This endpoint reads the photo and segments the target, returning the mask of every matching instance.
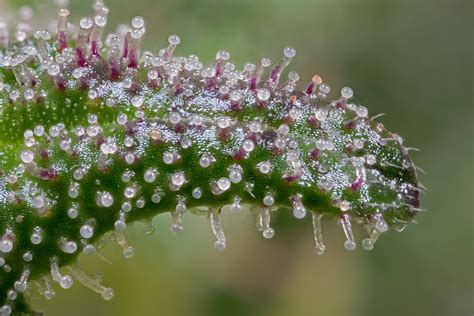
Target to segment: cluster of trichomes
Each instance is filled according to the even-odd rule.
[[[75,279],[110,299],[114,292],[73,265],[79,253],[96,253],[95,242],[107,233],[122,246],[125,257],[134,254],[122,233],[129,222],[150,219],[160,213],[169,212],[173,218],[172,231],[179,234],[183,229],[182,220],[185,212],[208,216],[217,251],[226,249],[226,239],[220,220],[221,212],[236,212],[247,209],[256,215],[258,228],[266,239],[275,235],[270,223],[270,213],[291,211],[296,218],[312,217],[316,253],[321,254],[325,251],[321,230],[322,215],[338,218],[346,238],[344,247],[352,251],[356,246],[350,222],[363,223],[369,236],[362,240],[362,248],[371,250],[378,236],[389,229],[402,230],[419,210],[419,186],[416,176],[416,167],[411,161],[400,137],[369,117],[366,107],[349,102],[354,92],[346,86],[335,100],[329,99],[330,88],[318,75],[301,91],[296,88],[298,73],[290,72],[285,80],[280,76],[295,55],[295,48],[284,48],[282,60],[274,64],[267,58],[239,69],[230,60],[228,51],[218,51],[215,61],[206,66],[194,55],[183,57],[173,54],[181,39],[175,35],[169,36],[169,45],[156,53],[138,51],[146,28],[142,17],[133,18],[130,26],[103,37],[108,11],[101,1],[96,1],[94,17],[82,17],[75,31],[68,22],[68,10],[60,9],[56,32],[32,31],[26,20],[19,24],[14,36],[10,36],[5,23],[0,25],[0,315],[29,311],[27,295],[35,288],[48,299],[54,295],[53,282],[69,289]],[[59,269],[66,266],[67,275]]]

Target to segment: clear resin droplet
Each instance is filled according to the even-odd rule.
[[[115,239],[122,249],[123,253],[123,256],[126,258],[132,258],[135,253],[135,249],[131,246],[130,246],[123,233],[124,232],[118,231],[114,231]]]
[[[355,249],[356,248],[356,244],[354,238],[353,232],[351,226],[350,218],[348,214],[343,214],[341,217],[341,224],[343,228],[344,233],[346,237],[346,241],[344,243],[344,248],[351,251]]]
[[[376,228],[372,227],[375,225],[371,224],[373,225],[368,225],[367,231],[368,230],[370,234],[370,236],[368,238],[364,238],[361,242],[361,247],[365,250],[369,251],[373,250],[374,247],[377,240],[381,234],[381,232],[375,227]]]
[[[76,264],[72,266],[68,266],[68,270],[75,279],[88,288],[100,294],[106,300],[111,300],[114,295],[113,289],[104,286],[100,284],[100,279],[95,279],[90,277]]]
[[[293,214],[295,218],[300,219],[304,218],[306,215],[306,210],[303,205],[298,205],[293,208]]]
[[[57,258],[53,257],[52,259],[51,257],[50,263],[51,275],[54,281],[58,282],[62,288],[66,289],[70,288],[73,284],[73,279],[68,275],[62,275],[59,270]]]
[[[171,212],[171,214],[173,222],[170,227],[171,232],[176,235],[181,234],[184,228],[183,226],[182,217],[182,213],[180,213],[173,211],[175,212]]]
[[[209,216],[210,218],[211,229],[213,233],[217,240],[216,240],[214,244],[214,248],[219,251],[222,251],[226,249],[226,237],[225,237],[223,229],[221,225],[221,218],[220,211],[212,209],[211,208]]]
[[[270,208],[268,207],[262,207],[258,217],[259,222],[258,224],[259,230],[261,230],[264,238],[269,239],[273,238],[273,237],[275,233],[274,229],[270,227],[270,218],[271,220],[270,212]]]

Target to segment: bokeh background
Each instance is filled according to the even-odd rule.
[[[169,231],[170,218],[164,214],[154,219],[155,234],[145,237],[143,224],[137,223],[127,231],[128,240],[137,248],[133,259],[124,259],[118,246],[109,241],[101,253],[113,264],[109,264],[96,257],[80,257],[80,265],[88,272],[102,272],[105,284],[115,289],[116,297],[108,303],[78,283],[70,290],[59,290],[51,302],[34,295],[33,304],[50,315],[327,315],[473,315],[473,127],[473,2],[457,0],[399,0],[132,0],[106,0],[110,9],[109,26],[128,21],[137,14],[146,19],[147,31],[144,47],[155,51],[164,46],[169,34],[176,33],[183,38],[177,54],[198,54],[204,62],[211,63],[217,50],[228,49],[237,65],[267,57],[278,59],[284,46],[291,45],[297,49],[297,57],[290,67],[300,73],[302,87],[317,72],[337,91],[346,84],[354,89],[356,101],[367,106],[371,114],[386,113],[381,122],[404,137],[406,145],[422,149],[413,153],[415,162],[427,172],[419,177],[429,192],[422,196],[422,207],[427,210],[417,218],[419,223],[408,227],[403,233],[391,232],[383,235],[372,252],[343,250],[343,233],[334,221],[323,222],[328,254],[320,257],[313,254],[310,220],[298,221],[282,214],[273,225],[277,233],[273,240],[266,241],[256,232],[250,214],[224,215],[224,225],[228,240],[228,250],[222,254],[214,250],[209,226],[205,218],[186,216],[184,233],[176,238]],[[37,16],[45,23],[55,12],[53,1],[0,1],[0,11],[6,12],[25,3],[33,4]],[[81,16],[91,14],[90,1],[71,0],[72,21],[77,22]],[[362,232],[357,230],[358,240],[362,239]]]

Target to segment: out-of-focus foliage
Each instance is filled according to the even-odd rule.
[[[328,250],[324,257],[313,255],[310,221],[298,222],[289,216],[274,223],[276,237],[267,242],[255,231],[250,215],[225,215],[224,222],[229,246],[225,254],[214,251],[207,220],[186,216],[183,236],[175,237],[169,231],[170,218],[162,215],[155,219],[156,233],[150,237],[144,237],[143,226],[137,223],[126,233],[137,250],[135,257],[129,260],[123,259],[116,245],[110,242],[101,253],[113,263],[108,264],[95,257],[81,257],[80,262],[86,271],[103,271],[104,283],[113,287],[116,295],[113,301],[106,302],[93,292],[78,285],[69,290],[60,290],[52,302],[33,296],[33,304],[50,315],[250,315],[467,315],[473,313],[473,238],[472,234],[473,190],[473,24],[473,7],[470,1],[454,1],[286,0],[198,0],[107,0],[110,10],[109,25],[126,22],[136,15],[142,15],[147,23],[146,48],[155,51],[165,45],[168,35],[175,32],[182,37],[179,54],[198,54],[204,62],[211,62],[216,51],[227,48],[238,65],[267,56],[276,60],[284,46],[291,45],[297,48],[297,57],[290,67],[299,72],[301,87],[317,72],[336,90],[347,84],[355,90],[356,101],[368,106],[371,114],[386,113],[384,124],[404,136],[406,145],[423,149],[413,158],[428,174],[419,176],[429,192],[422,197],[422,206],[428,210],[418,217],[419,224],[410,226],[402,233],[384,234],[372,252],[342,250],[343,236],[334,221],[322,223]],[[72,18],[76,23],[80,16],[92,13],[88,1],[71,0]],[[55,17],[51,1],[28,1],[34,4],[39,18]],[[355,231],[360,241],[363,232]]]

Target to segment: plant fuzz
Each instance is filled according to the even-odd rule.
[[[239,69],[230,61],[229,52],[219,51],[213,64],[205,66],[196,55],[184,57],[174,55],[181,38],[175,35],[169,36],[169,45],[156,53],[138,51],[146,29],[143,18],[135,17],[128,28],[121,27],[116,33],[103,36],[109,10],[99,1],[95,1],[93,17],[83,17],[74,31],[68,22],[68,9],[59,9],[57,31],[32,31],[26,20],[19,24],[14,36],[10,36],[5,23],[0,23],[0,315],[30,313],[28,294],[37,290],[48,299],[54,296],[54,283],[67,290],[77,280],[109,300],[113,297],[113,290],[90,277],[74,264],[78,255],[96,253],[96,241],[109,235],[122,247],[125,258],[134,254],[123,233],[129,223],[139,220],[150,221],[157,213],[170,213],[173,220],[171,231],[177,234],[183,231],[183,215],[188,212],[208,216],[216,250],[225,250],[227,242],[221,222],[221,212],[237,213],[246,208],[256,215],[258,228],[265,238],[272,238],[275,232],[271,225],[271,213],[291,211],[296,219],[311,218],[314,230],[314,247],[317,254],[323,254],[326,248],[322,238],[321,221],[323,216],[339,220],[346,239],[343,247],[353,251],[357,244],[350,226],[355,222],[365,225],[368,236],[361,241],[362,249],[371,250],[380,234],[390,229],[402,231],[419,210],[419,186],[416,170],[400,137],[369,116],[367,107],[349,102],[354,92],[346,86],[335,99],[328,98],[331,88],[316,74],[303,90],[297,90],[298,73],[289,71],[288,78],[280,78],[295,54],[295,48],[285,47],[281,60],[274,64],[267,58]]]

